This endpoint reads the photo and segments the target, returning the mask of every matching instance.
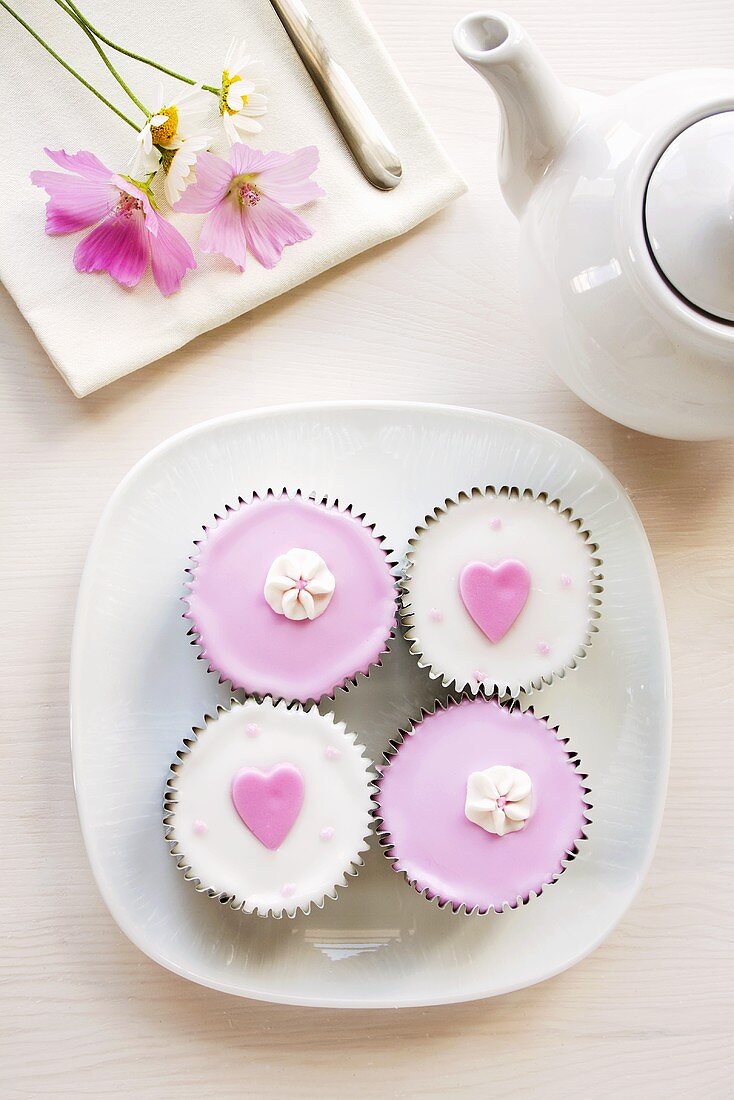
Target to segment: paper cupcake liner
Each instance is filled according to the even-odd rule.
[[[381,546],[386,556],[386,564],[395,582],[395,624],[387,635],[382,649],[366,670],[359,670],[335,684],[330,692],[303,701],[293,700],[304,706],[314,703],[318,704],[329,700],[333,701],[338,690],[357,686],[361,677],[368,675],[371,670],[381,666],[383,657],[388,653],[391,641],[396,637],[400,613],[400,592],[401,564],[392,549],[385,546],[386,536],[376,530],[376,522],[369,522],[365,512],[356,512],[352,504],[343,505],[337,497],[332,499],[327,495],[320,497],[314,492],[307,494],[299,488],[290,493],[286,486],[278,490],[268,489],[262,493],[255,491],[248,497],[239,496],[235,505],[225,505],[224,515],[213,513],[214,524],[202,525],[203,537],[194,541],[194,546],[198,548],[206,543],[209,532],[225,522],[230,514],[238,511],[241,506],[249,504],[256,500],[285,497],[292,499],[302,497],[327,508],[332,508],[359,521],[362,525]],[[223,675],[209,659],[203,639],[193,623],[191,614],[188,609],[181,614],[183,619],[192,622],[186,634],[190,639],[190,644],[198,650],[197,659],[206,663],[208,673],[216,675],[219,683],[228,687],[232,693],[239,695],[243,693],[259,702],[267,698],[291,702],[287,697],[269,692],[259,693],[235,685],[231,679]],[[199,562],[198,553],[189,556],[190,565],[184,570],[190,579],[185,582],[185,586],[189,591],[193,586],[195,572]],[[180,600],[188,606],[188,592]]]
[[[437,699],[428,707],[422,707],[418,718],[410,721],[407,728],[400,729],[383,754],[384,764],[377,766],[378,776],[374,786],[372,815],[374,819],[376,835],[384,856],[392,866],[419,895],[438,909],[466,916],[499,916],[509,910],[517,910],[542,894],[547,887],[555,884],[580,852],[580,845],[588,841],[587,830],[594,820],[588,815],[594,806],[588,799],[592,789],[584,784],[589,775],[581,770],[581,761],[577,752],[567,748],[570,739],[559,736],[559,727],[550,724],[550,715],[537,715],[533,706],[521,707],[519,701],[503,702],[494,694],[489,694],[481,689],[478,693],[464,692],[453,694],[446,700]],[[485,909],[478,906],[468,907],[463,903],[456,905],[449,899],[443,899],[428,886],[424,886],[415,878],[411,878],[407,871],[397,866],[400,857],[395,854],[390,832],[383,828],[384,822],[380,812],[380,791],[383,774],[408,736],[412,736],[425,719],[462,701],[473,701],[479,698],[497,702],[508,712],[518,709],[530,714],[545,725],[549,733],[564,746],[565,753],[583,784],[584,828],[572,848],[566,850],[561,860],[561,869],[525,896],[519,895],[513,899],[507,899],[499,911],[491,906]]]
[[[274,912],[271,907],[246,909],[247,899],[211,888],[195,873],[176,837],[175,816],[178,797],[176,782],[178,774],[193,746],[223,714],[231,710],[231,706],[218,705],[214,714],[204,714],[201,725],[192,727],[191,736],[184,739],[169,770],[165,785],[163,808],[163,822],[166,842],[178,868],[197,891],[236,911],[246,914],[274,919],[295,918],[299,913],[307,916],[315,909],[321,910],[329,899],[336,900],[339,892],[347,889],[350,880],[355,878],[364,865],[363,854],[369,850],[369,842],[373,832],[371,813],[366,817],[363,842],[353,854],[339,879],[319,897],[314,897],[305,904],[296,904],[289,910],[285,905],[280,912]],[[360,751],[359,756],[370,766],[367,775],[367,785],[373,802],[376,782],[374,766],[363,745],[359,742],[357,733],[349,730],[344,722],[338,722],[329,711],[320,716],[328,721]],[[296,702],[287,703],[283,700],[273,700],[275,708],[281,707],[285,710],[302,710],[307,712],[316,707],[314,703],[303,705]]]
[[[571,507],[564,507],[562,501],[546,492],[536,492],[530,489],[504,485],[497,487],[489,485],[484,487],[475,486],[468,490],[462,490],[454,497],[448,497],[423,519],[410,539],[399,589],[399,615],[405,639],[410,645],[410,652],[417,658],[419,667],[427,669],[430,677],[441,681],[441,686],[477,697],[481,692],[503,700],[528,694],[565,677],[566,673],[575,669],[586,656],[592,644],[594,634],[598,632],[603,588],[603,560],[599,555],[599,547],[581,517],[576,516]],[[589,584],[588,622],[586,635],[575,651],[570,661],[542,676],[534,679],[505,684],[483,682],[474,686],[459,687],[455,678],[435,666],[425,655],[421,643],[410,620],[413,614],[408,585],[414,562],[415,551],[424,532],[452,508],[478,495],[485,496],[529,497],[542,502],[567,519],[587,545],[591,555],[591,578]]]

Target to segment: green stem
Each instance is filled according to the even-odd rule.
[[[115,106],[101,93],[54,51],[52,47],[16,12],[4,0],[0,0],[0,6],[6,11],[66,70],[123,121],[137,132],[141,128]]]
[[[112,64],[104,51],[84,21],[82,17],[78,16],[73,4],[66,4],[61,0],[54,1],[72,18],[87,36],[113,77],[132,101],[147,118],[151,113],[132,91],[120,74]]]
[[[66,0],[66,4],[61,0],[55,0],[70,14],[76,17],[78,22],[82,23],[94,37],[115,51],[137,61],[153,68],[175,79],[192,86],[196,85],[197,81],[148,58],[134,52],[114,42],[93,26],[72,0]],[[205,84],[201,84],[203,89],[218,97],[221,89]]]

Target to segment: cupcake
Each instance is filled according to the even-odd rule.
[[[191,620],[191,634],[210,670],[250,694],[306,702],[327,696],[380,661],[396,623],[396,584],[383,542],[361,516],[298,494],[292,497],[284,493],[240,502],[207,529],[192,559],[185,617]]]
[[[423,717],[390,752],[377,784],[376,800],[380,840],[394,866],[420,894],[456,911],[484,913],[517,907],[557,880],[575,854],[589,822],[587,791],[575,757],[551,727],[532,713],[482,698],[464,698]]]
[[[597,548],[578,518],[545,495],[505,488],[489,489],[461,493],[456,501],[449,500],[429,516],[411,539],[402,598],[402,618],[411,649],[431,676],[459,689],[505,695],[537,688],[574,667],[587,650],[599,616],[601,586]]]
[[[332,715],[271,700],[238,702],[209,719],[187,739],[172,765],[164,796],[166,836],[179,867],[199,891],[244,912],[281,917],[320,906],[362,866],[361,854],[368,848],[372,786],[371,765],[353,736]]]

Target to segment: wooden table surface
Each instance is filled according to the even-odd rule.
[[[367,10],[420,104],[471,187],[468,195],[405,239],[387,244],[81,402],[69,394],[6,292],[0,291],[2,569],[3,644],[0,793],[3,859],[0,1091],[3,1097],[337,1097],[527,1096],[731,1096],[732,964],[732,778],[734,743],[725,707],[733,689],[734,449],[731,443],[689,444],[656,440],[625,430],[585,407],[550,373],[526,330],[517,295],[516,225],[499,197],[494,166],[497,114],[492,97],[453,53],[449,34],[468,0],[366,0]],[[469,405],[526,418],[569,436],[596,453],[625,484],[646,525],[661,577],[671,634],[674,678],[674,744],[667,810],[656,858],[637,901],[608,941],[581,965],[542,985],[493,1001],[422,1010],[341,1013],[244,1002],[190,984],[153,964],[125,939],[102,904],[88,868],[75,815],[69,755],[67,681],[74,604],[85,553],[104,502],[127,469],[151,447],[181,428],[228,411],[309,399],[393,397]],[[727,0],[512,0],[511,14],[526,24],[564,80],[607,94],[648,75],[695,64],[734,65],[734,12]]]

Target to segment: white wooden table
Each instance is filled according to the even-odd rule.
[[[697,445],[659,441],[625,430],[586,408],[551,375],[525,328],[517,296],[516,229],[498,194],[494,164],[497,113],[491,95],[453,53],[449,35],[468,0],[366,0],[367,9],[429,119],[470,184],[469,195],[411,235],[363,256],[80,403],[66,390],[5,291],[0,291],[2,569],[3,633],[0,794],[3,864],[0,1087],[3,1097],[339,1097],[525,1096],[643,1096],[731,1095],[729,1043],[732,1024],[732,779],[734,744],[727,707],[733,694],[734,448],[728,443]],[[404,1012],[341,1014],[244,1002],[191,985],[154,965],[125,940],[104,908],[87,866],[75,815],[68,745],[67,675],[74,602],[84,558],[101,507],[129,466],[166,436],[197,421],[235,409],[310,399],[386,397],[465,404],[523,417],[568,435],[596,453],[626,485],[648,530],[662,579],[671,632],[675,683],[674,747],[668,808],[657,856],[638,901],[608,942],[583,964],[544,985],[491,1002]],[[509,11],[533,33],[564,80],[608,93],[647,75],[693,64],[734,65],[734,12],[727,0],[512,0]]]

